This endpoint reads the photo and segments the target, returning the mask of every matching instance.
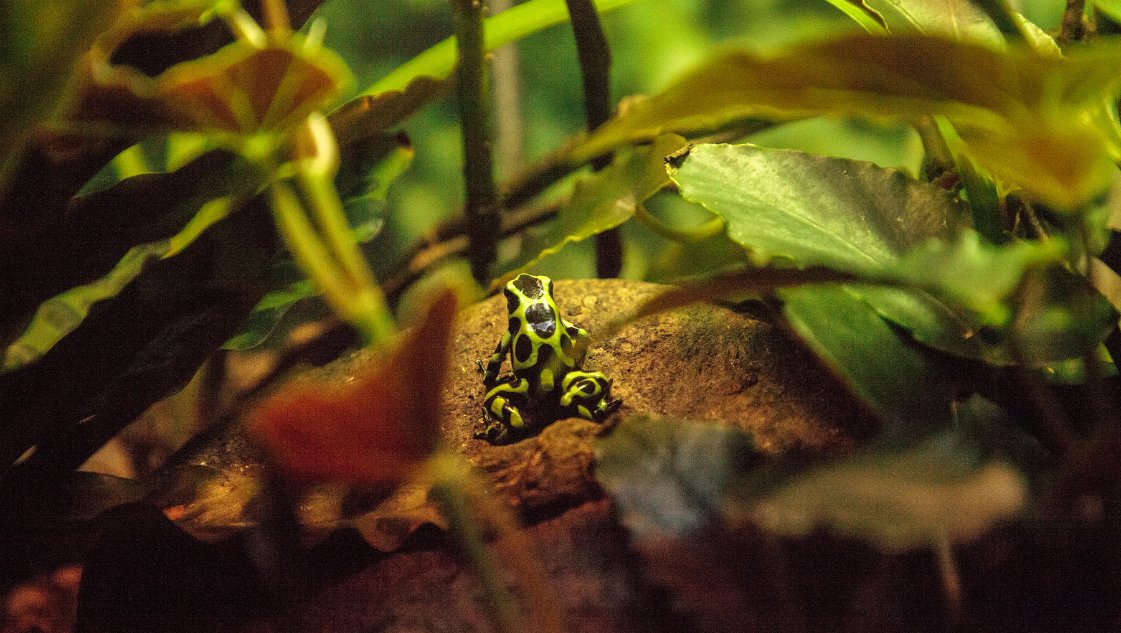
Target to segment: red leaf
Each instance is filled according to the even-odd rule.
[[[261,403],[250,413],[249,426],[264,443],[285,473],[301,479],[346,481],[353,483],[389,483],[402,481],[433,452],[438,439],[443,389],[448,360],[448,343],[456,307],[455,294],[447,290],[435,300],[422,324],[405,334],[396,349],[379,357],[343,385],[312,379],[297,379]]]

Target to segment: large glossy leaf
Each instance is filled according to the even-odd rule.
[[[978,4],[963,0],[867,0],[868,7],[874,7],[882,16],[890,32],[895,35],[916,34],[979,42],[998,48],[1003,48],[1006,42],[1005,37]],[[1037,26],[1016,12],[1009,12],[1020,33],[1024,34],[1036,51],[1042,54],[1059,57],[1060,51],[1053,39]]]
[[[700,203],[726,220],[729,238],[749,249],[757,264],[766,264],[779,257],[801,267],[823,266],[872,278],[884,278],[903,254],[933,237],[944,237],[967,222],[966,208],[941,188],[908,179],[902,173],[859,161],[819,157],[788,150],[775,150],[746,145],[697,145],[685,156],[675,158],[672,176],[686,199]],[[922,291],[891,288],[867,294],[883,313],[913,331],[917,338],[928,344],[972,357],[983,353],[971,338],[976,326]]]
[[[153,403],[175,392],[189,381],[206,358],[237,330],[264,293],[278,242],[266,208],[259,200],[213,226],[177,256],[160,260],[143,271],[114,297],[95,304],[80,326],[56,344],[36,362],[0,376],[0,469],[5,469],[31,446],[38,446],[22,467],[47,470],[74,469]]]
[[[914,33],[926,35],[939,35],[950,38],[972,40],[998,46],[1005,42],[1000,32],[982,10],[968,0],[866,0],[867,5],[879,13],[892,34],[901,35]]]
[[[1005,327],[1012,310],[1009,300],[1026,272],[1058,264],[1066,254],[1061,241],[994,246],[982,243],[978,235],[966,229],[969,219],[966,207],[941,188],[906,178],[903,174],[867,163],[750,146],[698,145],[676,160],[673,176],[685,198],[702,204],[725,219],[729,237],[750,250],[759,265],[781,257],[802,268],[822,266],[853,274],[873,284],[853,289],[884,317],[908,329],[921,342],[952,353],[997,362],[1009,362],[1013,356],[1000,340],[985,342],[978,335],[982,327]],[[1092,338],[1059,337],[1038,360],[1055,360],[1079,355]],[[1095,305],[1098,301],[1085,292],[1080,300],[1070,296],[1063,301]],[[1098,308],[1087,308],[1087,314],[1099,315]],[[1100,315],[1088,322],[1100,324]]]
[[[984,243],[978,233],[968,230],[961,233],[950,243],[933,238],[906,253],[891,269],[890,273],[903,283],[926,289],[982,316],[986,322],[996,325],[1003,325],[1011,315],[1006,299],[1017,289],[1026,270],[1041,269],[1049,264],[1061,262],[1066,254],[1065,245],[1058,239],[1043,243],[1033,242],[1018,242],[1001,248]]]
[[[919,36],[884,37],[856,34],[842,38],[803,44],[770,56],[735,50],[714,58],[661,93],[639,103],[600,128],[571,153],[577,156],[597,156],[619,145],[669,132],[688,135],[753,118],[784,120],[820,115],[906,118],[931,115],[943,115],[958,127],[970,151],[996,174],[1035,193],[1050,204],[1063,209],[1079,208],[1106,188],[1115,169],[1109,159],[1108,148],[1090,114],[1103,96],[1115,94],[1121,78],[1114,70],[1121,62],[1121,44],[1114,42],[1071,51],[1064,60],[1042,55],[1025,46],[1002,51],[974,43]]]
[[[946,236],[966,223],[968,209],[942,188],[909,179],[899,171],[880,168],[871,163],[815,156],[794,151],[769,149],[750,145],[696,145],[686,155],[674,158],[671,175],[686,199],[701,204],[726,220],[729,237],[750,249],[757,264],[767,264],[777,257],[789,259],[801,267],[821,265],[856,273],[879,274],[910,249],[933,237]]]
[[[96,281],[110,272],[133,247],[162,241],[174,237],[204,205],[213,198],[226,196],[243,201],[255,193],[263,176],[245,161],[227,152],[210,152],[172,173],[142,175],[124,180],[107,189],[72,199],[61,214],[41,219],[34,239],[22,240],[4,250],[5,267],[0,270],[0,294],[8,299],[0,305],[0,332],[6,333],[14,325],[24,325],[41,303],[66,291],[95,282],[101,286],[84,293],[86,302],[109,296],[111,287],[128,279],[120,276],[104,283]],[[43,350],[54,341],[39,340],[31,346]],[[20,334],[21,329],[12,332],[12,340]],[[82,315],[85,309],[71,304]]]
[[[869,33],[878,34],[884,34],[888,33],[888,27],[882,15],[870,6],[866,0],[826,0],[850,17]]]
[[[64,336],[74,330],[86,316],[91,306],[95,303],[115,295],[140,272],[143,266],[151,260],[161,257],[167,250],[167,242],[157,243],[133,247],[107,275],[93,283],[69,290],[45,302],[40,306],[30,324],[20,337],[7,348],[0,372],[6,372],[33,361],[45,353]]]

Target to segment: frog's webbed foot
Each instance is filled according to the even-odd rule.
[[[610,393],[612,382],[599,372],[572,371],[566,376],[562,384],[563,392],[559,403],[564,410],[574,415],[597,422],[601,422],[620,407],[622,403],[621,399],[612,399]]]
[[[622,404],[622,400],[617,398],[613,399],[609,397],[609,393],[611,381],[608,381],[608,389],[604,398],[598,404],[592,413],[596,422],[602,422],[613,413],[619,409]]]
[[[529,386],[529,382],[512,374],[489,391],[483,405],[484,415],[493,422],[482,431],[474,434],[474,439],[485,439],[495,444],[506,444],[512,441],[525,430],[526,425],[518,406],[525,404]]]
[[[510,434],[508,428],[503,425],[499,422],[494,422],[485,428],[483,431],[474,433],[472,438],[486,440],[496,445],[506,444],[510,442]]]

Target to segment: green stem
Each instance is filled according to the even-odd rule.
[[[441,506],[448,520],[452,532],[458,536],[467,556],[478,575],[484,594],[503,633],[517,633],[520,629],[519,622],[512,598],[501,578],[500,570],[492,554],[485,545],[484,538],[478,522],[471,513],[469,500],[458,472],[448,464],[441,464],[442,459],[433,460],[431,468],[436,474],[436,482],[432,489],[433,495]]]
[[[321,233],[325,239],[327,248],[341,266],[346,281],[352,289],[347,299],[355,324],[367,335],[367,342],[379,341],[393,335],[396,329],[383,293],[357,244],[332,180],[321,174],[306,174],[301,176],[301,185],[309,201]]]
[[[490,142],[488,109],[489,101],[485,71],[485,54],[483,42],[483,5],[481,0],[452,0],[460,62],[458,66],[456,86],[463,142],[466,198],[464,207],[469,243],[469,258],[473,275],[481,284],[489,279],[489,267],[496,257],[498,232],[500,221],[497,192],[494,181]]]
[[[723,220],[719,217],[715,217],[692,229],[682,229],[671,226],[663,222],[646,211],[642,204],[635,206],[634,218],[641,223],[659,235],[670,240],[683,243],[695,243],[718,234],[724,230],[725,225]]]
[[[321,291],[326,299],[341,317],[355,325],[363,334],[368,343],[380,341],[395,333],[395,328],[380,290],[373,281],[371,272],[367,278],[359,272],[357,277],[346,267],[347,254],[339,258],[338,241],[329,247],[322,242],[295,193],[287,182],[279,179],[270,186],[269,191],[275,219],[282,236],[296,260]],[[329,207],[321,207],[322,199],[316,200],[319,195],[313,191],[311,197],[318,216],[323,219],[331,214]],[[341,253],[346,253],[349,248],[343,247]]]

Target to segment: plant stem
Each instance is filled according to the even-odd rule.
[[[525,136],[522,101],[523,92],[518,48],[516,43],[512,42],[494,50],[491,68],[495,115],[495,145],[498,149],[496,167],[499,177],[507,177],[523,169],[525,161]],[[490,6],[493,12],[505,11],[513,5],[512,0],[493,0]]]
[[[585,105],[586,125],[589,134],[611,117],[610,81],[611,51],[595,7],[591,0],[565,0],[574,32],[581,71]],[[617,227],[595,235],[597,277],[603,278],[617,277],[622,270],[623,249],[621,235]],[[599,171],[611,163],[611,154],[604,154],[591,159],[592,171]]]
[[[1085,32],[1083,17],[1085,10],[1085,0],[1067,0],[1060,33],[1058,39],[1060,43],[1064,43],[1079,41],[1084,38]]]
[[[469,500],[462,480],[451,473],[459,473],[446,464],[440,464],[443,460],[435,459],[430,466],[436,482],[432,489],[433,494],[444,511],[453,533],[458,536],[468,558],[475,569],[500,631],[504,633],[516,633],[520,630],[517,615],[513,607],[513,602],[500,577],[500,571],[491,553],[485,545],[482,530],[471,512]]]
[[[611,50],[595,7],[591,0],[566,0],[567,6],[575,37],[583,87],[586,119],[586,126],[589,132],[593,131],[609,119],[612,113],[610,89]],[[597,171],[607,166],[611,161],[610,153],[592,158],[593,169]]]
[[[663,222],[646,211],[643,205],[639,204],[635,206],[634,218],[645,226],[664,238],[681,243],[695,243],[720,233],[725,227],[724,221],[719,217],[715,217],[694,228],[686,229],[677,228]]]
[[[483,43],[483,5],[481,0],[452,0],[456,38],[459,55],[456,86],[464,150],[465,214],[469,244],[469,260],[474,278],[481,283],[489,280],[489,269],[496,256],[499,215],[497,190],[494,181],[489,132],[488,108],[489,104],[485,73],[485,53]]]
[[[936,122],[932,116],[921,116],[912,121],[912,125],[919,135],[925,152],[924,167],[928,181],[933,182],[945,174],[955,171],[957,167],[953,156]]]

